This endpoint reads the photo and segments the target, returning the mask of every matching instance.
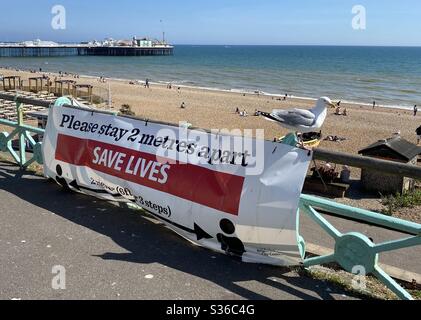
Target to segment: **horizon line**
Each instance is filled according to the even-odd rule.
[[[200,44],[194,43],[173,43],[167,42],[167,44],[175,46],[273,46],[273,47],[277,46],[281,47],[291,46],[314,47],[384,47],[407,48],[421,48],[421,44],[417,45],[412,45],[398,44],[394,45],[390,44],[372,44],[374,45],[366,44],[228,44],[210,44],[204,43]],[[43,40],[46,41],[51,41],[56,42],[59,44],[78,44],[85,41],[72,41],[60,42],[52,40]],[[25,41],[29,40],[17,41],[6,41],[0,40],[0,43],[17,43]]]
[[[381,45],[375,44],[377,45],[357,44],[200,44],[178,43],[174,43],[170,45],[189,46],[307,46],[312,47],[310,46],[329,47],[394,47],[417,48],[421,48],[421,44],[419,45]]]

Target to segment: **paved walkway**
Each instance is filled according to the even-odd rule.
[[[286,268],[242,263],[227,256],[194,246],[157,222],[131,210],[123,209],[87,196],[62,191],[56,184],[30,174],[21,174],[17,168],[0,162],[0,299],[194,299],[353,299],[340,290],[324,282],[300,276]],[[66,290],[54,290],[51,285],[53,277],[52,268],[56,265],[64,266],[66,271]]]

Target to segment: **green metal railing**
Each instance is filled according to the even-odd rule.
[[[412,296],[381,268],[378,263],[378,255],[383,252],[395,250],[413,246],[421,245],[421,225],[401,219],[394,218],[370,211],[341,204],[318,197],[302,194],[300,197],[299,208],[297,212],[297,241],[300,253],[304,261],[305,267],[335,262],[341,266],[345,271],[356,274],[374,275],[390,289],[401,299],[413,300]],[[313,153],[313,159],[316,155],[319,159],[332,161],[344,164],[357,164],[358,167],[365,166],[391,174],[420,177],[421,173],[420,168],[416,166],[406,165],[383,160],[371,159],[323,150],[316,150],[318,154]],[[343,218],[371,224],[411,235],[408,237],[376,244],[364,234],[357,232],[341,233],[316,210],[318,209]],[[306,214],[314,221],[335,241],[334,253],[306,259],[306,246],[304,238],[300,234],[299,230],[300,222],[300,213]],[[295,147],[299,142],[296,134],[290,133],[281,142]]]
[[[404,220],[386,216],[366,210],[340,204],[321,198],[308,195],[301,195],[299,207],[297,214],[297,242],[306,267],[332,262],[336,262],[346,271],[353,272],[355,267],[361,267],[367,275],[372,274],[379,279],[401,299],[412,299],[411,295],[378,266],[378,257],[379,253],[417,245],[421,245],[421,224],[410,222]],[[16,101],[17,122],[0,119],[0,125],[15,128],[10,134],[6,132],[0,133],[0,152],[9,152],[20,167],[25,168],[33,162],[42,163],[41,142],[35,142],[30,133],[44,134],[44,130],[23,124],[22,102],[48,107],[50,103],[35,101],[17,96],[12,99],[8,96],[0,93],[0,98]],[[316,210],[322,210],[343,218],[355,220],[406,233],[411,236],[405,238],[376,244],[371,241],[368,237],[361,233],[353,232],[342,234]],[[309,258],[305,258],[305,241],[299,233],[299,220],[300,214],[306,214],[318,224],[335,242],[334,252],[332,254]],[[26,140],[33,147],[33,153],[32,158],[26,161]],[[283,141],[294,146],[297,142],[296,135],[288,135]],[[18,137],[19,147],[17,153],[12,146],[13,137]],[[61,98],[55,103],[60,105],[68,103],[67,99]],[[411,168],[403,167],[408,173]]]
[[[418,245],[421,245],[421,224],[414,223],[404,220],[391,217],[365,210],[341,204],[318,197],[303,194],[300,198],[300,202],[298,215],[302,213],[306,214],[320,226],[335,241],[334,252],[331,254],[309,258],[305,258],[305,242],[297,230],[298,241],[301,254],[304,259],[304,267],[334,262],[338,263],[345,271],[352,273],[360,273],[362,269],[365,275],[371,274],[375,276],[397,295],[401,299],[412,299],[411,295],[403,288],[383,270],[378,266],[378,255],[383,252],[395,250]],[[322,210],[340,217],[347,219],[356,219],[362,222],[369,223],[377,226],[392,229],[410,236],[399,239],[376,244],[365,235],[358,232],[352,232],[344,234],[338,231],[332,224],[327,221],[317,209]]]
[[[15,161],[21,168],[25,168],[35,162],[42,164],[43,162],[41,147],[41,142],[36,142],[30,133],[40,134],[40,135],[44,134],[44,129],[37,128],[24,124],[23,116],[22,103],[18,101],[18,95],[15,99],[16,103],[16,107],[17,121],[12,121],[4,119],[0,119],[0,125],[8,126],[15,129],[11,133],[5,132],[0,132],[0,152],[9,152]],[[13,147],[12,142],[16,136],[17,137],[18,143],[18,153]],[[32,156],[27,161],[27,146],[32,147]]]

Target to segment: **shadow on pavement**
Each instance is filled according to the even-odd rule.
[[[236,282],[254,281],[277,288],[300,299],[334,299],[333,294],[344,294],[344,291],[330,284],[303,276],[298,276],[288,268],[244,263],[227,256],[193,245],[162,225],[146,219],[139,213],[129,209],[120,208],[101,200],[88,196],[62,190],[57,184],[39,177],[35,177],[32,173],[19,171],[14,165],[0,162],[0,188],[34,205],[54,213],[66,219],[110,238],[130,253],[119,253],[107,252],[97,257],[106,260],[117,260],[143,264],[158,263],[212,282],[246,299],[268,299],[268,297],[237,285]],[[277,277],[278,281],[270,280]]]

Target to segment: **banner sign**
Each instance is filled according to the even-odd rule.
[[[311,158],[311,152],[284,144],[219,132],[215,133],[124,117],[88,109],[55,106],[50,108],[43,144],[44,173],[61,185],[72,190],[108,200],[130,202],[139,206],[165,223],[168,227],[196,244],[221,252],[240,257],[243,261],[281,265],[296,265],[300,260],[296,231],[296,216],[300,194]]]

